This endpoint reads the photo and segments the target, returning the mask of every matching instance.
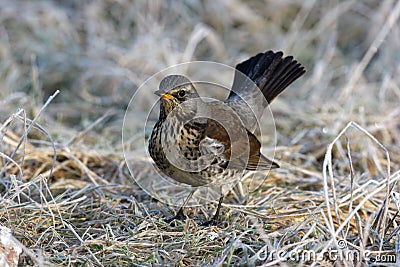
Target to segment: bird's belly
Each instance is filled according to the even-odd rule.
[[[178,182],[190,185],[195,187],[213,184],[227,184],[241,177],[242,171],[231,169],[227,169],[228,161],[224,158],[223,154],[218,155],[214,155],[214,158],[205,158],[200,151],[200,134],[189,127],[183,127],[176,124],[172,125],[163,124],[153,128],[149,149],[150,155],[153,159],[157,167],[166,175]],[[192,168],[171,162],[171,158],[166,156],[166,153],[173,156],[179,153],[186,163],[192,164]],[[169,144],[168,140],[180,140]]]
[[[161,170],[165,174],[176,181],[196,187],[201,186],[212,185],[210,184],[217,185],[228,184],[240,178],[241,176],[237,170],[229,169],[224,169],[218,166],[214,165],[209,166],[203,170],[196,172],[191,172],[183,170],[172,165],[167,166],[163,165],[157,165]]]
[[[223,157],[223,155],[218,156],[207,164],[207,160],[203,168],[202,161],[197,138],[200,138],[192,132],[185,132],[185,129],[181,127],[170,127],[163,125],[160,127],[154,127],[151,139],[153,144],[149,143],[149,149],[150,155],[153,159],[156,165],[163,173],[176,181],[196,187],[211,184],[224,184],[235,179],[240,176],[236,170],[229,169],[225,169],[227,161]],[[196,171],[190,168],[171,163],[166,155],[165,151],[172,151],[175,149],[175,153],[180,153],[184,159],[198,167]],[[172,134],[176,136],[180,136],[179,140],[180,140],[178,147],[177,142],[173,143],[167,142],[168,138],[167,134]],[[168,127],[169,131],[165,131],[164,127]],[[171,131],[171,129],[178,129],[175,131]]]

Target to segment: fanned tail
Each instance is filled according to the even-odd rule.
[[[279,52],[268,51],[264,53],[260,53],[237,65],[236,69],[247,76],[249,78],[256,84],[263,94],[268,103],[271,103],[276,96],[277,96],[286,88],[297,79],[305,73],[304,67],[290,56],[283,58],[283,54],[280,50]],[[235,75],[231,93],[228,98],[228,101],[237,97],[236,92],[247,89],[243,82],[246,82],[241,75]]]

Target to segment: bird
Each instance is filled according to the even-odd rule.
[[[236,65],[234,77],[230,93],[224,101],[205,101],[200,97],[194,84],[187,77],[177,74],[167,76],[160,82],[158,90],[154,92],[160,99],[160,109],[158,119],[154,126],[148,142],[148,151],[155,164],[160,171],[177,182],[190,185],[193,189],[184,203],[174,217],[166,220],[185,219],[183,209],[196,188],[203,186],[220,186],[237,183],[246,171],[262,171],[279,168],[279,164],[268,158],[261,153],[261,144],[254,132],[258,124],[257,119],[271,102],[286,88],[306,72],[304,67],[291,56],[284,56],[282,51],[275,52],[271,50],[258,54]],[[218,221],[220,209],[225,195],[221,193],[217,208],[213,217],[202,225],[209,225]]]

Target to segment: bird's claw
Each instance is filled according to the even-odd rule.
[[[181,207],[176,214],[175,216],[168,218],[167,218],[163,220],[167,223],[171,223],[175,220],[179,220],[181,221],[185,220],[186,216],[184,215],[183,210]]]
[[[210,226],[214,226],[218,224],[218,218],[213,218],[209,220],[202,223],[201,222],[201,226],[207,227]]]

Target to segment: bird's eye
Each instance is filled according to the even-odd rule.
[[[186,95],[186,91],[185,90],[181,90],[178,92],[178,96],[182,98]]]

